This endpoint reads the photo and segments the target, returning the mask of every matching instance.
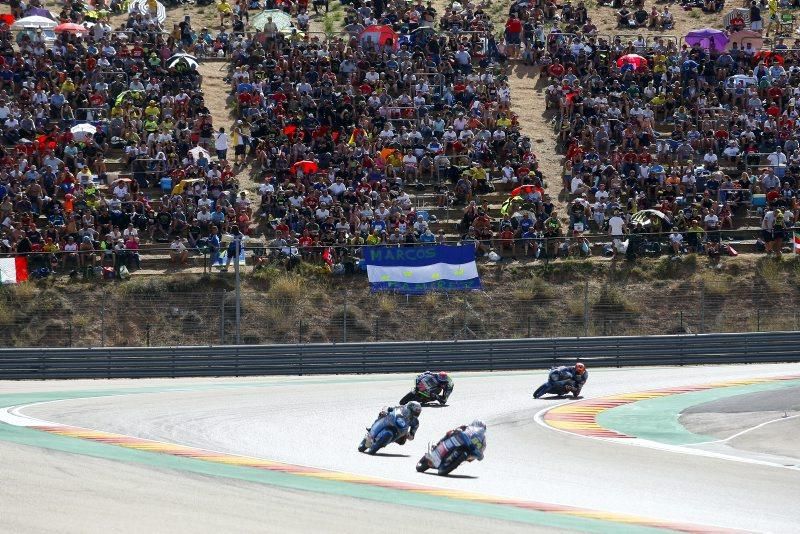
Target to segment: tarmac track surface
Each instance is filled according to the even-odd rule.
[[[792,532],[800,522],[800,509],[796,506],[800,471],[623,445],[561,433],[539,425],[533,418],[538,411],[565,401],[531,398],[532,390],[546,378],[546,372],[457,374],[450,407],[424,409],[417,439],[403,446],[392,445],[376,458],[356,452],[356,446],[379,409],[398,400],[412,387],[411,375],[305,377],[284,379],[186,380],[168,382],[173,386],[186,385],[185,390],[57,401],[23,408],[22,414],[50,421],[208,449],[436,487],[629,514],[663,520],[765,532]],[[627,369],[593,369],[584,393],[589,397],[742,378],[796,374],[797,365],[751,365],[745,366]],[[451,478],[415,473],[414,465],[430,441],[435,441],[448,429],[479,417],[488,423],[487,459],[460,467]],[[391,505],[353,502],[344,498],[346,514],[330,514],[325,531],[359,531],[360,517],[393,509]],[[303,511],[337,503],[335,497],[309,494],[292,495],[267,489],[256,493],[265,504],[274,498],[295,501],[309,527],[324,517]],[[224,508],[226,501],[243,502],[230,493],[244,484],[219,480],[203,480],[204,492],[216,496],[213,503]],[[120,492],[133,484],[93,459],[90,485],[116,486]],[[185,492],[182,473],[159,473],[165,488],[177,484]],[[513,523],[490,520],[492,532],[515,528]],[[214,512],[200,502],[191,510],[195,518]],[[55,469],[69,462],[65,454],[42,465]],[[108,388],[110,382],[89,382],[71,389]],[[36,455],[28,448],[14,452],[29,461]],[[146,382],[113,381],[113,385],[144,386]],[[229,388],[200,388],[208,383],[237,385]],[[57,485],[39,488],[47,493],[60,493]],[[405,509],[410,518],[426,512]],[[479,528],[483,520],[471,518],[471,525]],[[291,508],[284,513],[298,520]],[[248,518],[245,508],[237,515]],[[518,530],[531,531],[530,524]]]

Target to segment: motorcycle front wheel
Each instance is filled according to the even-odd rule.
[[[543,385],[536,389],[532,396],[536,399],[537,399],[544,395],[544,394],[548,392],[549,386],[547,383],[543,384]]]
[[[467,453],[460,450],[456,450],[447,456],[438,470],[438,475],[442,476],[446,476],[454,470],[468,457]]]
[[[414,391],[412,391],[408,393],[403,397],[402,398],[399,403],[400,405],[404,405],[413,400],[414,401],[416,396]]]
[[[430,466],[426,457],[424,456],[423,456],[416,465],[416,468],[417,472],[425,472]]]

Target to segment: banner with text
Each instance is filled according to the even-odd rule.
[[[481,285],[475,260],[475,248],[470,246],[426,246],[404,247],[376,246],[364,248],[364,257],[371,289],[375,291],[388,291],[406,293],[424,293],[430,291],[447,291],[480,289]]]

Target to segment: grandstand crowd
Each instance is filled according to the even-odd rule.
[[[0,116],[3,140],[0,150],[0,254],[30,254],[31,269],[92,273],[104,265],[115,275],[138,267],[140,246],[160,242],[175,265],[183,265],[199,250],[226,268],[239,243],[252,250],[254,263],[302,258],[355,269],[363,246],[453,242],[476,247],[480,255],[543,258],[593,252],[592,235],[605,236],[607,255],[647,253],[649,243],[661,241],[672,254],[701,251],[717,256],[730,249],[724,233],[757,219],[759,248],[778,255],[798,220],[800,48],[794,38],[773,38],[774,46],[752,46],[761,36],[757,11],[771,12],[773,5],[752,3],[744,26],[736,18],[723,32],[725,46],[694,44],[668,33],[673,21],[667,7],[656,9],[642,23],[665,31],[657,37],[600,35],[583,2],[513,2],[501,32],[496,34],[486,5],[452,2],[440,14],[429,0],[348,2],[341,36],[316,33],[309,28],[309,10],[328,9],[327,3],[221,2],[219,31],[193,27],[190,17],[167,27],[154,10],[133,10],[122,27],[113,28],[105,15],[88,17],[88,7],[70,3],[55,17],[59,23],[94,21],[86,31],[58,32],[49,40],[41,30],[16,31],[8,20],[0,23]],[[565,158],[561,181],[541,174],[531,140],[521,133],[506,75],[513,61],[537,66],[546,101]],[[233,123],[215,124],[204,100],[197,62],[212,56],[227,59]],[[293,15],[294,27],[281,27],[270,17],[259,32],[249,30],[248,21],[263,8],[283,9]],[[44,10],[35,0],[11,6],[15,19]],[[259,184],[256,191],[240,188],[237,174],[251,171]],[[109,171],[109,156],[118,156],[122,171]],[[558,213],[556,196],[566,203],[566,212]],[[736,41],[748,25],[757,30]],[[623,34],[632,19],[620,18]]]

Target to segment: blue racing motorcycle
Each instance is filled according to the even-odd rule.
[[[376,420],[368,430],[364,438],[358,446],[358,451],[367,453],[373,455],[381,449],[391,443],[400,441],[404,443],[409,434],[410,428],[408,423],[403,415],[392,412]]]

